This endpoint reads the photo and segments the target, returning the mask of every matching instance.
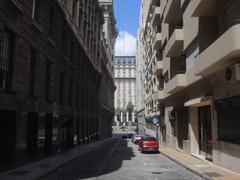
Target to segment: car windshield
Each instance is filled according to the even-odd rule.
[[[152,137],[144,137],[143,140],[146,141],[157,141],[156,138]]]

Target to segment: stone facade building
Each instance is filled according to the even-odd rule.
[[[112,130],[112,120],[114,116],[114,93],[116,86],[115,88],[114,81],[114,62],[115,44],[118,32],[116,28],[115,27],[116,22],[113,9],[113,0],[99,0],[100,5],[102,9],[104,18],[103,30],[102,39],[103,44],[102,47],[102,59],[101,63],[102,71],[102,79],[100,89],[100,100],[99,98],[100,106],[100,129],[102,129],[101,137],[104,138],[111,136]]]
[[[148,8],[146,21],[140,31],[144,34],[139,37],[138,41],[145,49],[143,57],[145,62],[145,75],[147,82],[143,87],[145,90],[145,114],[146,124],[151,123],[151,117],[156,114],[160,116],[160,122],[157,131],[162,144],[183,151],[199,158],[208,160],[219,166],[240,172],[239,164],[240,162],[239,156],[240,146],[239,140],[240,134],[239,112],[240,106],[240,60],[239,62],[240,53],[239,36],[240,38],[239,12],[240,2],[236,0],[211,1],[199,0],[151,0]],[[146,129],[157,129],[153,124],[153,127],[147,125]]]
[[[0,2],[0,148],[0,170],[27,163],[50,154],[93,140],[111,135],[111,129],[101,125],[111,123],[113,116],[113,103],[112,101],[114,89],[112,76],[110,71],[105,68],[106,64],[112,61],[106,54],[105,42],[102,33],[104,21],[103,12],[98,1],[62,0],[53,0],[49,1],[37,0],[4,0]],[[107,116],[101,119],[102,113],[100,100],[104,94],[100,94],[103,88],[109,93],[106,104],[110,107],[111,112],[106,112]],[[115,32],[114,21],[112,24],[113,32]],[[107,85],[102,87],[102,83]],[[108,46],[114,46],[113,43]],[[112,12],[112,20],[114,16]]]
[[[115,97],[115,106],[114,104],[115,109],[119,109],[120,110],[120,114],[116,116],[115,117],[115,123],[116,121],[120,122],[120,125],[128,125],[130,121],[133,125],[136,120],[135,121],[136,107],[136,57],[134,56],[116,56],[115,59],[115,83],[116,89],[114,97]],[[134,107],[132,112],[128,112],[127,107],[130,102]]]

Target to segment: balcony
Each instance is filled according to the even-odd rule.
[[[221,36],[206,49],[199,55],[196,58],[196,64],[194,65],[195,71],[195,75],[198,75],[207,76],[216,72],[220,70],[233,63],[236,59],[237,57],[239,60],[240,54],[240,24],[236,24],[228,29],[225,33]]]
[[[152,0],[152,5],[159,6],[160,4],[160,0]]]
[[[175,29],[168,42],[166,48],[166,57],[177,57],[181,55],[182,54],[183,46],[183,29]]]
[[[153,41],[153,49],[160,49],[161,47],[161,33],[156,33],[156,34]]]
[[[154,101],[158,101],[164,99],[164,91],[162,90],[157,90],[155,93],[154,91],[153,98]]]
[[[153,13],[153,17],[152,24],[154,26],[160,25],[160,7],[156,7],[158,6],[154,7]]]
[[[216,4],[217,0],[193,0],[195,1],[191,1],[190,4],[192,11],[190,14],[194,17],[207,16],[214,16],[216,13],[216,6],[217,8]]]
[[[173,94],[181,90],[187,85],[186,78],[186,74],[178,74],[168,82],[165,86],[165,92],[168,94]]]
[[[161,61],[156,61],[156,63],[153,67],[152,72],[154,75],[158,75],[162,73],[163,67],[163,62]]]
[[[166,6],[164,14],[164,21],[165,23],[169,23],[171,22],[173,23],[179,21],[179,18],[181,18],[181,0],[168,0]]]

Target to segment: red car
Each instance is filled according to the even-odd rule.
[[[146,151],[152,151],[159,152],[159,143],[155,137],[142,137],[139,143],[139,149],[142,153]]]

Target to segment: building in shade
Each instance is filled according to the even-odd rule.
[[[103,129],[100,132],[100,138],[106,138],[112,135],[112,120],[114,116],[114,93],[115,89],[114,82],[114,60],[115,44],[118,32],[115,26],[116,21],[114,15],[113,4],[113,0],[98,0],[100,7],[102,8],[104,21],[103,28],[102,36],[101,37],[102,41],[101,58],[101,81],[99,99],[99,129]]]
[[[102,1],[56,0],[47,1],[41,0],[11,0],[9,1],[0,1],[0,148],[0,171],[2,171],[47,157],[53,154],[94,140],[101,139],[111,136],[111,126],[114,115],[114,105],[113,100],[115,87],[112,73],[112,69],[109,65],[112,61],[114,45],[116,37],[115,20],[111,0]]]
[[[115,122],[120,122],[120,125],[127,125],[132,124],[136,121],[135,117],[136,107],[136,57],[134,56],[116,56],[115,59],[115,84],[116,88],[115,95],[115,103],[114,105],[115,109],[119,109],[121,113],[116,115],[118,116],[115,116]],[[127,111],[127,107],[130,102],[134,107],[132,112],[131,113]]]

